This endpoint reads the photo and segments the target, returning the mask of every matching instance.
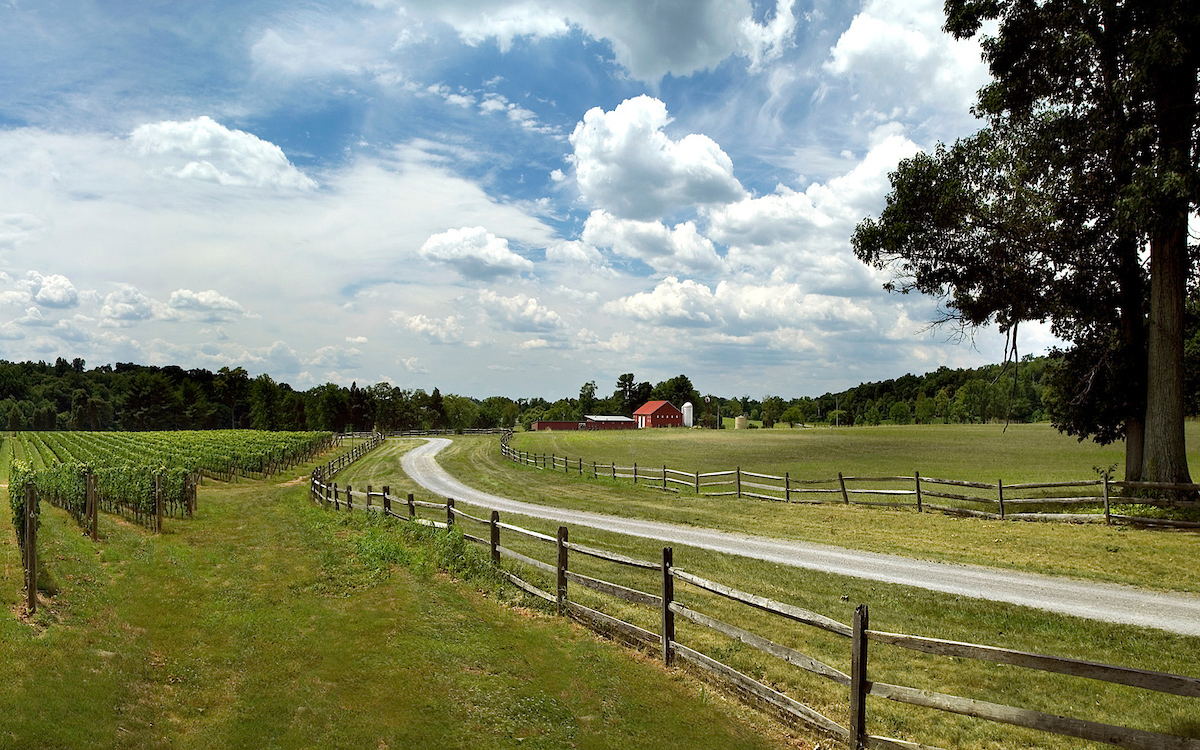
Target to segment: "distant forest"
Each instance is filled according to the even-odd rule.
[[[241,367],[216,371],[119,363],[87,369],[83,359],[12,363],[0,360],[0,430],[150,430],[244,428],[268,430],[391,431],[414,429],[455,429],[526,426],[536,420],[579,420],[586,414],[630,414],[648,400],[665,399],[678,406],[692,401],[698,425],[715,426],[717,418],[743,415],[767,428],[780,424],[837,424],[849,426],[946,422],[1037,421],[1054,420],[1056,409],[1071,396],[1055,383],[1055,358],[1027,357],[1020,362],[969,369],[940,368],[932,372],[859,385],[837,393],[788,399],[777,395],[730,397],[699,393],[685,374],[652,385],[628,373],[619,376],[611,395],[604,395],[594,380],[581,386],[579,397],[550,402],[542,398],[517,399],[495,396],[484,399],[399,388],[385,382],[363,387],[325,384],[301,392],[264,374],[252,377]],[[1194,378],[1188,384],[1190,416],[1200,411],[1200,391]],[[1200,347],[1189,348],[1189,373],[1200,372]]]

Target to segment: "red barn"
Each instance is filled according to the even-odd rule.
[[[682,412],[667,401],[658,400],[648,402],[634,412],[634,416],[637,421],[638,428],[666,427],[680,427],[684,424]]]

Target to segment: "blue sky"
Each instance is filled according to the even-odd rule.
[[[237,364],[304,388],[322,383],[379,382],[475,395],[567,397],[591,379],[606,393],[623,371],[654,382],[685,372],[704,393],[811,396],[866,380],[999,360],[1003,337],[983,330],[971,345],[927,328],[936,301],[883,292],[886,276],[857,262],[848,243],[855,224],[883,207],[888,173],[900,159],[978,129],[968,109],[988,75],[975,45],[943,34],[940,3],[712,0],[648,3],[632,0],[253,2],[0,2],[0,359],[85,358],[91,366],[119,361],[209,368]],[[1022,351],[1038,352],[1054,341],[1046,330],[1022,327]]]

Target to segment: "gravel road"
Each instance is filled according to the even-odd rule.
[[[960,596],[1011,603],[1083,618],[1155,628],[1200,637],[1200,596],[1149,591],[1133,587],[970,565],[934,562],[818,544],[564,509],[507,499],[472,489],[448,474],[436,461],[436,454],[452,442],[443,438],[429,438],[427,443],[408,452],[402,459],[403,470],[416,482],[433,493],[493,509],[575,525],[733,554],[780,564],[889,583],[918,587]]]

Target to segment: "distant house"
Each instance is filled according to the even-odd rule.
[[[586,415],[583,429],[609,430],[614,429],[633,429],[637,427],[637,421],[630,417],[620,416],[594,415]]]
[[[547,430],[570,431],[576,431],[580,429],[582,423],[574,421],[564,421],[538,420],[531,424],[531,431]]]
[[[669,427],[680,427],[684,424],[682,412],[667,401],[649,401],[634,412],[634,418],[636,419],[638,428]]]

